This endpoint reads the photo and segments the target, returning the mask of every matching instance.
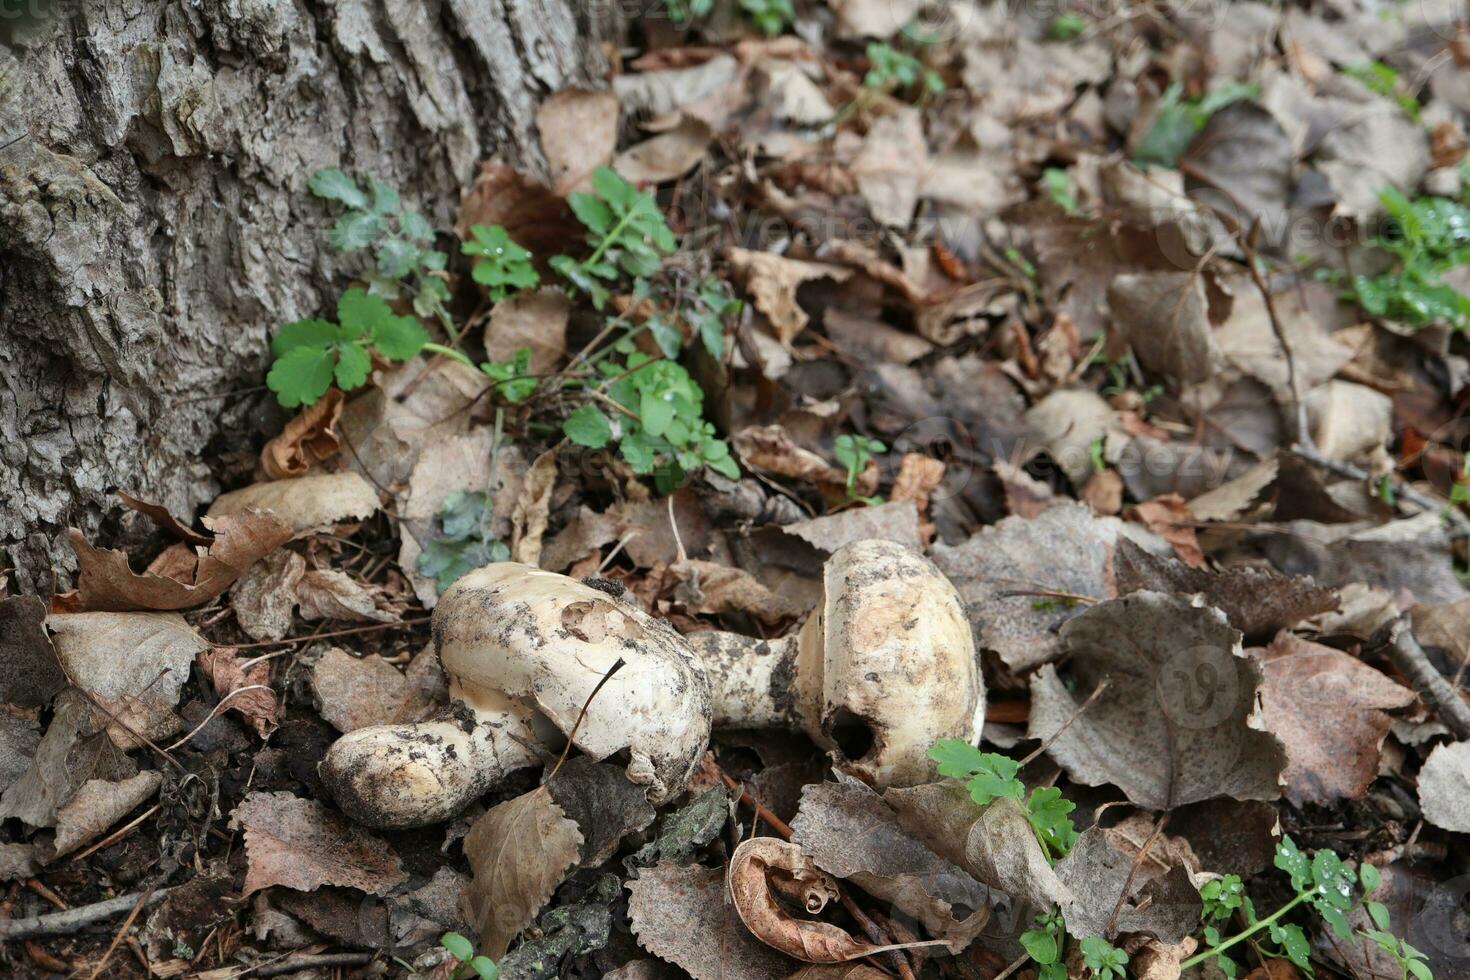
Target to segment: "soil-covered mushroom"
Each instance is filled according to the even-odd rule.
[[[853,542],[834,553],[824,567],[824,598],[799,631],[781,639],[763,640],[725,632],[702,632],[688,637],[704,664],[711,685],[715,727],[790,728],[803,731],[857,775],[877,787],[917,785],[933,777],[927,750],[940,738],[977,739],[984,720],[985,691],[970,628],[954,586],[928,559],[903,546],[883,540]]]
[[[510,771],[539,763],[571,733],[585,704],[588,710],[572,741],[582,751],[598,760],[626,750],[628,778],[646,788],[650,802],[660,803],[682,790],[707,745],[711,721],[710,694],[705,674],[687,642],[667,624],[591,585],[519,563],[492,564],[463,576],[441,598],[433,614],[433,641],[449,681],[453,704],[447,717],[421,724],[371,727],[351,732],[334,743],[320,767],[322,778],[343,810],[360,822],[383,829],[422,826],[449,818],[494,786]],[[591,699],[592,693],[620,658],[625,663]]]

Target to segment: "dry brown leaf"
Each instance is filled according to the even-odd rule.
[[[36,844],[5,843],[0,845],[0,882],[8,882],[31,877],[40,872],[41,866],[36,854]]]
[[[1181,382],[1199,382],[1211,377],[1218,369],[1220,354],[1214,340],[1202,276],[1189,272],[1149,272],[1117,275],[1107,292],[1114,326],[1145,365]]]
[[[784,427],[778,424],[764,426],[751,426],[736,432],[732,438],[733,446],[746,466],[766,470],[781,476],[813,483],[825,491],[834,493],[845,487],[846,471],[828,462],[818,454],[797,444]],[[853,491],[866,497],[876,492],[879,475],[876,462],[872,460],[858,478]]]
[[[628,909],[633,933],[642,947],[664,960],[675,964],[696,980],[770,980],[790,973],[800,964],[756,940],[744,926],[731,903],[723,870],[694,866],[685,866],[665,861],[653,867],[640,870],[638,877],[627,884],[631,895]]]
[[[786,911],[772,890],[782,886],[782,893],[797,899],[809,914],[816,914],[838,897],[836,880],[821,870],[793,844],[771,837],[755,837],[743,841],[732,855],[726,877],[730,895],[740,919],[757,939],[788,956],[810,963],[841,963],[867,956],[884,948],[856,939],[844,930],[825,922],[797,918]]]
[[[805,542],[822,554],[829,554],[852,542],[869,539],[893,541],[917,551],[922,549],[917,510],[910,501],[884,503],[877,506],[856,507],[770,529],[772,533],[788,539],[795,538]]]
[[[583,838],[579,851],[579,866],[597,867],[612,857],[625,837],[648,828],[657,814],[647,799],[646,788],[634,783],[628,778],[625,767],[612,763],[596,762],[586,755],[567,760],[546,783],[547,790],[564,815],[576,824]]]
[[[1470,741],[1438,745],[1431,753],[1418,776],[1418,793],[1425,820],[1437,827],[1457,833],[1470,833]]]
[[[58,809],[55,841],[50,860],[66,855],[97,838],[112,825],[155,793],[162,784],[162,775],[155,771],[144,771],[124,781],[87,780],[67,803]]]
[[[1201,901],[1186,868],[1178,865],[1153,875],[1143,872],[1132,856],[1113,848],[1104,829],[1094,826],[1081,834],[1069,854],[1057,863],[1056,872],[1074,896],[1062,909],[1068,932],[1074,935],[1102,935],[1110,939],[1120,933],[1146,933],[1168,944],[1179,943],[1198,929]],[[1125,891],[1128,897],[1114,918],[1114,908]]]
[[[873,967],[862,963],[848,963],[844,964],[811,964],[791,975],[785,980],[887,980],[888,975]]]
[[[685,115],[676,126],[633,146],[619,154],[612,166],[625,180],[638,185],[662,183],[684,177],[704,159],[713,134],[709,124],[699,119]]]
[[[492,160],[482,164],[473,184],[463,195],[455,226],[456,234],[462,239],[469,239],[472,225],[499,225],[505,228],[511,239],[532,253],[539,268],[546,272],[545,262],[551,257],[565,252],[583,241],[585,231],[563,199],[542,183],[500,162]]]
[[[905,107],[874,122],[869,129],[861,149],[850,167],[872,215],[881,224],[905,230],[911,222],[928,165],[928,155],[922,116],[917,108]]]
[[[542,103],[537,112],[536,123],[543,152],[549,164],[553,190],[564,197],[572,192],[590,190],[593,170],[611,161],[616,148],[620,106],[619,98],[610,91],[587,91],[568,87],[553,94]]]
[[[1138,980],[1179,980],[1181,973],[1181,963],[1195,952],[1199,941],[1192,936],[1186,937],[1178,944],[1169,944],[1140,934],[1126,940],[1123,947],[1130,955],[1129,972]],[[1289,980],[1283,976],[1277,980]],[[1258,976],[1255,980],[1264,980]]]
[[[708,615],[741,612],[751,615],[766,626],[775,626],[800,616],[805,610],[783,595],[773,592],[745,571],[721,563],[691,559],[670,566],[670,571],[681,579],[674,595],[690,613]]]
[[[488,360],[497,362],[512,361],[521,347],[530,350],[530,373],[538,375],[550,374],[558,367],[566,352],[566,333],[571,307],[569,296],[560,289],[544,288],[539,290],[518,292],[495,304],[485,331],[485,351]]]
[[[1333,459],[1350,461],[1372,454],[1385,446],[1392,434],[1393,401],[1388,396],[1365,386],[1341,380],[1332,380],[1308,392],[1304,400],[1314,443],[1321,453]]]
[[[142,744],[133,732],[151,739],[166,738],[179,730],[181,724],[173,712],[195,657],[210,646],[179,615],[172,613],[127,613],[95,612],[52,615],[47,621],[59,659],[71,681],[93,695],[103,707],[96,709],[96,721],[122,749],[138,748]]]
[[[512,534],[511,549],[513,560],[533,566],[539,566],[543,538],[547,526],[552,494],[557,478],[556,454],[553,449],[540,454],[532,464],[520,492],[516,499],[512,516]]]
[[[1240,637],[1219,611],[1160,593],[1141,592],[1090,606],[1060,629],[1072,682],[1065,684],[1054,666],[1046,665],[1031,677],[1032,705],[1027,736],[1050,741],[1047,751],[1075,781],[1089,785],[1116,784],[1132,802],[1147,809],[1162,810],[1219,796],[1270,800],[1280,795],[1278,779],[1286,760],[1281,744],[1262,728],[1255,703],[1262,668],[1241,651]]]
[[[838,266],[792,259],[770,253],[731,248],[728,253],[731,267],[753,299],[755,307],[769,319],[775,336],[787,349],[808,323],[810,318],[797,302],[797,290],[804,283],[826,278],[845,283],[852,275],[852,270]]]
[[[480,952],[496,960],[503,956],[512,940],[531,923],[577,860],[583,837],[575,822],[568,818],[546,790],[544,786],[491,808],[473,824],[462,847],[475,877],[465,896],[472,920],[481,937]]]
[[[95,722],[96,710],[76,688],[68,688],[56,697],[50,723],[25,771],[0,797],[0,819],[16,818],[34,827],[48,827],[56,825],[58,808],[65,805],[86,781],[94,779],[114,781],[128,779],[137,773],[137,767]]]
[[[1100,599],[1112,596],[1112,556],[1120,525],[1116,519],[1097,519],[1082,505],[1066,500],[1052,506],[1033,518],[1011,517],[981,529],[967,541],[953,547],[940,543],[934,548],[933,561],[957,586],[975,631],[977,648],[992,650],[1014,671],[1023,671],[1056,658],[1062,651],[1057,629],[1084,608],[1060,598],[1053,602],[1042,602],[1049,592]]]
[[[1283,743],[1286,753],[1285,794],[1297,807],[1307,803],[1327,805],[1343,799],[1362,799],[1379,770],[1379,751],[1392,720],[1383,710],[1404,708],[1415,700],[1415,693],[1346,653],[1281,632],[1261,657],[1264,676],[1261,693],[1265,727]]]
[[[919,515],[921,540],[926,544],[933,539],[936,528],[928,516],[930,495],[938,488],[945,475],[945,466],[943,462],[920,453],[905,453],[902,458],[889,498],[890,502],[912,501]]]
[[[301,891],[312,891],[324,885],[356,888],[371,894],[384,895],[408,879],[399,858],[387,843],[313,800],[300,799],[288,792],[252,792],[235,807],[230,826],[243,830],[248,868],[242,894],[247,895],[276,884]]]
[[[374,592],[381,590],[370,591],[340,569],[307,569],[294,587],[300,614],[305,620],[338,620],[358,622],[392,622],[397,618],[393,613],[377,608]]]
[[[212,518],[235,517],[259,511],[271,513],[299,537],[326,530],[339,523],[367,518],[379,509],[378,491],[355,471],[331,474],[313,474],[294,479],[260,483],[219,496],[209,508],[207,522]]]
[[[9,596],[0,599],[0,702],[19,708],[38,708],[46,705],[66,683],[45,628],[46,604],[36,596]]]
[[[1011,515],[1028,519],[1036,517],[1056,502],[1056,495],[1050,486],[1036,479],[1019,467],[1005,460],[998,459],[992,467],[1004,490],[1007,509]]]
[[[1124,488],[1122,477],[1115,470],[1109,469],[1093,471],[1080,491],[1079,499],[1086,504],[1097,516],[1116,516],[1122,508]]]
[[[338,647],[333,647],[325,652],[311,667],[311,683],[315,700],[322,718],[344,734],[361,728],[392,723],[396,714],[409,694],[409,684],[404,674],[375,654],[357,657]]]
[[[924,7],[922,0],[829,0],[829,5],[837,18],[836,25],[837,36],[847,39],[870,38],[887,39],[910,24]]]
[[[1197,539],[1194,524],[1195,519],[1187,504],[1178,494],[1166,494],[1129,508],[1128,517],[1142,523],[1169,543],[1178,557],[1188,565],[1195,568],[1205,568],[1207,564]]]
[[[236,516],[221,516],[205,522],[216,535],[208,549],[197,549],[181,542],[162,552],[143,574],[134,572],[129,565],[127,556],[123,551],[94,548],[77,529],[70,529],[70,539],[79,563],[79,609],[88,611],[177,610],[199,606],[219,596],[255,562],[291,538],[291,530],[268,513],[247,513]]]
[[[1153,555],[1130,540],[1122,539],[1118,544],[1113,567],[1117,591],[1121,595],[1144,590],[1185,595],[1202,595],[1207,603],[1223,611],[1231,625],[1242,632],[1247,640],[1266,639],[1311,617],[1337,608],[1338,599],[1335,591],[1317,586],[1308,577],[1286,577],[1270,568],[1234,567],[1215,572],[1190,567],[1175,559]]]
[[[0,795],[26,773],[35,757],[41,737],[37,716],[39,712],[34,709],[24,709],[0,703]]]
[[[267,443],[261,454],[261,466],[268,479],[275,480],[304,476],[314,464],[330,459],[338,452],[341,442],[336,429],[346,396],[339,388],[332,387],[315,403],[305,407],[287,423],[282,432]]]
[[[260,737],[264,738],[278,726],[279,706],[274,692],[270,685],[270,663],[262,659],[246,669],[247,658],[236,658],[234,648],[216,647],[198,654],[197,663],[209,678],[217,696],[222,699],[229,697],[228,708],[246,719]],[[230,696],[232,692],[248,687],[252,689]]]
[[[1105,458],[1111,461],[1113,444],[1123,433],[1117,414],[1109,404],[1093,391],[1086,389],[1061,389],[1051,393],[1031,407],[1024,416],[1031,444],[1029,448],[1032,455],[1044,450],[1060,470],[1079,488],[1094,470],[1094,447],[1101,442]]]
[[[123,491],[118,491],[117,495],[122,502],[131,509],[148,517],[159,527],[181,541],[198,547],[207,548],[213,541],[212,536],[198,532],[174,516],[166,507],[135,497]]]
[[[990,921],[993,897],[990,890],[957,866],[939,856],[900,826],[898,815],[872,789],[855,780],[810,784],[802,791],[799,811],[791,824],[793,841],[821,870],[846,880],[921,922],[932,936],[945,940],[954,953],[966,947]]]

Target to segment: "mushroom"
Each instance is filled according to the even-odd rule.
[[[727,632],[700,632],[688,637],[709,676],[716,728],[791,728],[805,733],[855,774],[877,788],[918,785],[933,777],[928,751],[939,738],[978,739],[984,716],[984,685],[968,622],[955,587],[929,560],[900,544],[865,539],[835,551],[824,567],[822,601],[798,632],[777,640],[761,640]]]
[[[627,750],[627,775],[656,805],[682,791],[707,745],[711,721],[710,694],[705,674],[687,642],[672,627],[596,586],[515,562],[492,564],[462,576],[441,598],[432,616],[434,645],[450,684],[452,705],[445,717],[420,724],[366,727],[347,734],[333,744],[320,766],[321,777],[342,809],[358,822],[384,829],[419,827],[447,819],[498,784],[510,771],[538,764],[568,736],[583,753],[599,759]],[[625,665],[607,676],[619,659]]]
[[[618,596],[617,591],[513,562],[492,564],[463,576],[441,598],[433,614],[434,645],[450,682],[451,707],[443,718],[419,724],[369,727],[348,733],[332,745],[320,767],[321,776],[342,809],[359,822],[385,829],[417,827],[447,819],[496,786],[509,772],[538,764],[567,738],[596,760],[627,751],[627,775],[656,805],[682,791],[706,747],[711,727],[792,729],[805,733],[875,788],[917,785],[932,777],[927,751],[939,738],[977,739],[984,715],[984,689],[967,620],[954,587],[926,558],[898,544],[872,540],[853,543],[833,554],[824,568],[824,599],[797,633],[769,641],[723,632],[701,632],[687,638]],[[608,676],[619,658],[626,666]]]

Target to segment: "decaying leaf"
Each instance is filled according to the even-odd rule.
[[[1177,559],[1153,555],[1133,542],[1125,539],[1119,541],[1114,560],[1114,574],[1117,591],[1121,595],[1143,590],[1202,596],[1206,604],[1221,609],[1232,626],[1241,631],[1247,640],[1266,639],[1311,617],[1336,608],[1338,603],[1336,591],[1315,585],[1309,577],[1288,577],[1265,567],[1232,567],[1216,572],[1190,567]]]
[[[270,663],[261,659],[247,667],[248,659],[236,657],[233,648],[216,647],[198,654],[197,662],[209,678],[217,696],[222,699],[228,698],[228,708],[246,719],[262,739],[276,728],[279,708],[274,691],[270,688]]]
[[[592,172],[599,166],[610,162],[616,148],[620,105],[618,97],[610,91],[588,91],[567,87],[542,102],[537,112],[536,123],[543,151],[549,164],[553,189],[563,197],[574,191],[590,189]]]
[[[567,294],[559,289],[544,288],[518,292],[495,304],[485,331],[485,352],[488,360],[494,362],[513,361],[519,348],[527,348],[530,352],[530,374],[545,375],[555,371],[566,353],[566,332],[572,306]]]
[[[628,885],[630,896],[628,912],[633,932],[641,946],[662,959],[677,965],[696,980],[769,980],[792,973],[800,964],[753,938],[736,913],[726,887],[726,874],[720,869],[685,867],[667,861],[643,870]]]
[[[676,596],[689,612],[710,615],[735,612],[748,613],[766,625],[776,625],[796,618],[805,610],[786,596],[772,591],[742,569],[713,562],[692,559],[671,566],[670,571],[681,577],[681,583],[676,589]]]
[[[38,722],[33,709],[24,709],[0,703],[0,794],[2,794],[28,770],[35,756],[41,738]]]
[[[1344,799],[1361,799],[1379,771],[1379,750],[1392,722],[1385,710],[1404,708],[1414,701],[1415,694],[1349,654],[1281,632],[1261,656],[1264,677],[1261,690],[1264,727],[1281,741],[1286,751],[1285,794],[1297,807],[1309,802],[1325,805]]]
[[[647,864],[659,860],[662,865],[684,865],[691,861],[696,850],[713,840],[730,818],[730,797],[723,784],[718,784],[695,795],[691,801],[663,818],[657,837],[634,855],[630,862]]]
[[[646,789],[630,781],[623,766],[593,761],[584,755],[565,762],[545,785],[552,799],[565,815],[576,824],[582,835],[578,864],[584,867],[596,867],[612,856],[625,836],[647,829],[655,819],[655,809],[647,802]]]
[[[797,301],[797,290],[804,283],[826,278],[841,282],[851,278],[851,270],[838,266],[792,259],[771,253],[732,248],[729,257],[732,269],[741,280],[752,298],[755,307],[769,319],[777,339],[788,347],[806,326],[810,318]]]
[[[556,453],[549,449],[536,458],[528,471],[520,492],[516,499],[512,516],[512,535],[511,548],[513,560],[533,566],[539,566],[543,537],[547,526],[550,504],[557,477]]]
[[[1070,686],[1050,664],[1033,675],[1029,738],[1050,739],[1048,752],[1075,781],[1091,785],[1113,783],[1137,805],[1157,811],[1222,795],[1242,799],[1275,799],[1286,757],[1280,742],[1262,730],[1256,703],[1262,668],[1242,652],[1240,636],[1217,610],[1158,593],[1140,592],[1089,607],[1062,627],[1062,639],[1069,655]]]
[[[635,184],[654,184],[675,180],[688,174],[704,159],[713,132],[705,121],[686,115],[675,126],[621,152],[614,161],[613,168],[625,179]]]
[[[268,442],[261,452],[261,468],[269,479],[278,480],[303,476],[316,464],[332,457],[338,452],[341,442],[337,429],[345,398],[342,390],[332,387],[313,405],[306,406],[286,424],[281,433]]]
[[[316,660],[311,669],[311,685],[322,718],[343,733],[374,725],[392,724],[409,693],[409,683],[404,674],[375,654],[357,657],[338,647],[332,647]]]
[[[79,609],[86,611],[177,610],[199,606],[221,594],[255,562],[289,540],[292,531],[269,513],[244,512],[204,519],[214,536],[209,548],[196,548],[182,541],[161,553],[144,573],[133,572],[123,551],[93,548],[76,528],[71,530],[70,539],[79,563]]]
[[[466,897],[473,923],[481,938],[480,952],[498,961],[514,938],[532,922],[577,860],[583,837],[575,822],[566,816],[544,787],[494,806],[474,823],[464,841],[464,852],[475,876]]]
[[[162,783],[162,776],[157,771],[145,771],[123,781],[87,780],[67,803],[58,809],[53,859],[66,855],[97,838],[117,821],[157,792]]]
[[[503,226],[512,240],[529,251],[542,263],[582,240],[585,230],[576,219],[564,199],[542,183],[497,160],[483,162],[471,188],[463,194],[454,229],[459,238],[468,239],[473,225]]]
[[[7,596],[0,600],[0,702],[19,708],[37,708],[48,704],[53,696],[66,684],[50,640],[45,631],[46,604],[36,596]]]
[[[1033,454],[1044,451],[1074,485],[1080,487],[1095,468],[1094,451],[1101,446],[1105,459],[1109,458],[1111,443],[1116,442],[1122,431],[1112,407],[1092,390],[1062,389],[1053,392],[1032,406],[1025,415],[1029,450]]]
[[[1425,819],[1430,823],[1443,829],[1461,833],[1470,833],[1470,741],[1437,745],[1425,762],[1418,776],[1418,792]]]
[[[1145,365],[1182,382],[1203,381],[1218,370],[1220,354],[1213,337],[1202,276],[1190,272],[1149,272],[1117,275],[1108,291],[1108,299],[1115,327]]]
[[[330,474],[309,475],[294,479],[260,483],[222,495],[213,502],[207,514],[211,518],[244,515],[254,511],[270,512],[299,537],[327,529],[339,523],[366,518],[378,510],[379,504],[377,491],[362,477],[353,471]]]
[[[156,740],[176,733],[181,725],[173,712],[195,657],[210,647],[179,614],[93,612],[53,615],[46,620],[60,661],[70,679],[97,699],[96,721],[122,749],[142,747],[140,736]]]
[[[834,490],[845,485],[846,473],[816,453],[799,445],[781,425],[742,428],[733,435],[732,444],[745,466],[769,471],[778,475],[813,483],[822,488]],[[859,476],[854,491],[866,495],[875,492],[878,475],[876,465],[870,462],[870,466]]]
[[[1094,826],[1081,834],[1068,855],[1057,863],[1057,873],[1073,895],[1073,900],[1062,908],[1068,931],[1077,936],[1100,935],[1110,938],[1120,933],[1146,933],[1166,943],[1177,943],[1197,930],[1201,906],[1199,896],[1185,867],[1175,865],[1162,874],[1150,874],[1131,856],[1113,847],[1103,829]],[[1115,917],[1113,912],[1126,888],[1128,897]]]
[[[741,843],[732,856],[726,877],[730,896],[741,921],[757,939],[776,950],[801,961],[813,963],[839,963],[861,958],[881,949],[825,922],[794,917],[777,898],[776,889],[813,916],[839,897],[835,880],[820,869],[794,845],[773,837],[753,837]]]
[[[34,827],[56,826],[58,809],[66,804],[88,780],[125,780],[137,774],[137,767],[94,721],[95,708],[78,690],[69,688],[57,696],[50,723],[35,750],[34,758],[16,781],[0,797],[0,819],[16,818]]]
[[[905,108],[877,120],[869,129],[861,150],[853,161],[851,169],[874,218],[884,225],[905,229],[912,219],[928,163],[928,155],[921,113],[917,109]]]
[[[1013,670],[1020,672],[1056,658],[1062,651],[1057,629],[1085,607],[1065,596],[1099,599],[1112,595],[1110,568],[1119,525],[1115,519],[1097,519],[1083,506],[1069,501],[1053,505],[1033,518],[1011,517],[981,529],[959,546],[936,545],[933,557],[937,566],[954,582],[965,604],[978,647],[993,651]]]
[[[312,891],[324,885],[356,888],[371,894],[384,895],[408,878],[396,853],[385,842],[313,800],[301,799],[288,792],[256,792],[250,793],[234,810],[230,826],[243,830],[248,868],[242,893],[248,895],[276,884],[301,891]]]
[[[992,898],[990,890],[957,866],[940,857],[900,826],[898,816],[873,790],[855,780],[811,784],[803,790],[799,812],[792,822],[792,840],[822,871],[847,880],[922,922],[931,935],[947,941],[956,952],[968,945],[989,922]]]

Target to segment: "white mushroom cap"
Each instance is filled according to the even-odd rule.
[[[669,625],[598,589],[556,573],[510,562],[493,564],[463,576],[441,597],[433,616],[434,640],[443,668],[453,681],[506,694],[531,706],[569,736],[584,705],[588,713],[572,740],[581,751],[598,760],[627,749],[629,779],[648,788],[650,802],[660,803],[682,791],[707,746],[711,725],[710,690],[702,668],[686,641]],[[594,690],[620,658],[625,663],[589,702]]]
[[[850,770],[877,787],[917,785],[932,778],[933,768],[926,752],[941,738],[977,739],[984,721],[985,691],[971,630],[955,587],[927,558],[899,544],[869,539],[847,545],[833,554],[824,567],[824,599],[801,632],[797,671],[803,702],[810,703],[809,691],[820,685],[820,704],[815,731],[809,713],[805,721],[812,738],[845,760]],[[813,680],[806,664],[822,660],[820,683]]]

